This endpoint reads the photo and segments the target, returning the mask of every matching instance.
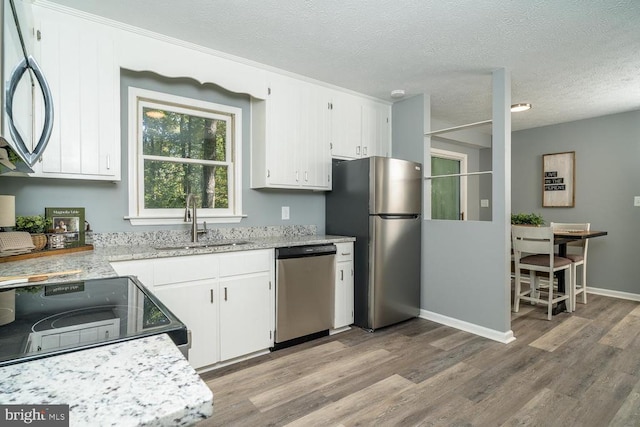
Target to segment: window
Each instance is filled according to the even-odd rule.
[[[241,112],[239,108],[130,87],[129,96],[129,218],[133,224],[169,224],[183,222],[186,195],[192,193],[197,197],[198,216],[214,222],[239,222],[241,215]]]

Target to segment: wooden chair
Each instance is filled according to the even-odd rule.
[[[587,282],[586,278],[587,264],[588,239],[567,243],[567,253],[566,257],[572,261],[572,274],[574,278],[573,284],[571,288],[571,299],[573,304],[572,311],[576,310],[577,294],[582,293],[582,303],[587,305]],[[557,223],[551,222],[550,226],[554,231],[561,230],[571,230],[590,231],[590,223]],[[577,267],[581,265],[581,276],[580,287],[578,287],[577,278]]]
[[[551,278],[555,272],[564,270],[569,272],[570,278],[569,283],[573,284],[572,268],[572,262],[567,258],[557,256],[554,252],[554,237],[552,227],[540,227],[520,226],[512,225],[512,241],[514,253],[515,273],[514,312],[518,312],[520,301],[523,300],[547,305],[547,318],[551,321],[553,304],[568,300],[567,311],[572,310],[571,291],[554,296],[554,286],[549,286],[545,289],[540,289],[538,273],[547,273]],[[521,273],[523,269],[529,270],[529,290],[521,291]],[[547,298],[541,298],[546,292]]]

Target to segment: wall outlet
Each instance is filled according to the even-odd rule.
[[[489,206],[489,199],[481,199],[480,202],[480,206],[483,208],[488,208]]]
[[[290,218],[290,208],[287,206],[282,206],[281,211],[281,219],[284,220],[289,220]]]
[[[635,196],[634,199],[634,206],[636,207],[640,207],[640,196]]]

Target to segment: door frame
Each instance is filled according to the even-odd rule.
[[[467,205],[467,169],[468,155],[464,153],[440,149],[431,147],[430,152],[430,158],[434,157],[452,160],[456,160],[460,162],[460,210],[464,215],[463,221],[467,221],[468,216]]]

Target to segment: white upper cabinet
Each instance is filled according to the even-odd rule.
[[[331,155],[327,136],[328,126],[328,112],[325,94],[319,86],[280,75],[274,74],[270,76],[269,94],[266,100],[254,100],[252,106],[251,188],[280,188],[322,190],[331,190]]]
[[[35,45],[43,72],[50,85],[54,109],[53,133],[41,161],[35,165],[33,175],[41,177],[90,179],[120,181],[119,68],[117,64],[113,28],[46,8],[34,6],[37,34]],[[41,112],[36,117],[36,122],[43,120]]]
[[[372,156],[389,156],[390,146],[390,127],[391,109],[389,105],[359,97],[346,93],[333,91],[330,104],[331,114],[331,127],[330,136],[332,157],[342,159],[354,159]]]
[[[389,157],[390,153],[391,129],[390,125],[391,113],[391,107],[385,104],[369,101],[362,104],[362,157],[377,156]]]
[[[348,159],[360,158],[362,155],[361,141],[362,137],[361,120],[361,99],[351,94],[332,91],[330,101],[330,117],[331,121],[330,142],[332,157]]]

